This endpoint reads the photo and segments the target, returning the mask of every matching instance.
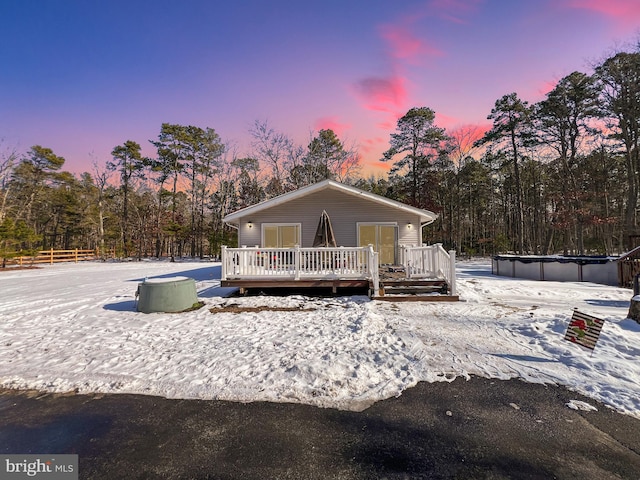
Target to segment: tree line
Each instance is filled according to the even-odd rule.
[[[266,121],[256,121],[251,128],[250,155],[240,156],[233,146],[224,143],[214,129],[163,123],[157,138],[150,141],[156,152],[152,157],[143,157],[141,144],[129,139],[113,148],[110,160],[101,165],[93,161],[93,171],[75,175],[63,170],[65,160],[46,147],[35,145],[22,154],[6,149],[0,156],[0,258],[6,259],[44,249],[96,248],[100,250],[115,249],[120,257],[218,256],[222,244],[235,245],[235,231],[221,222],[228,213],[324,179],[333,179],[440,214],[434,225],[424,229],[425,243],[440,242],[462,254],[530,253],[609,254],[626,251],[638,245],[640,231],[637,226],[640,161],[640,50],[617,53],[596,65],[591,75],[576,71],[561,79],[542,101],[531,105],[512,92],[498,99],[488,116],[491,128],[465,127],[448,132],[435,124],[435,112],[427,107],[412,108],[399,120],[381,160],[391,164],[388,177],[362,177],[357,147],[348,146],[330,128],[314,133],[307,146],[296,144],[289,136],[272,128]]]
[[[541,102],[531,105],[512,92],[499,98],[488,116],[492,126],[480,135],[472,127],[448,133],[434,124],[435,113],[426,107],[412,109],[399,119],[396,133],[391,135],[390,147],[384,154],[384,159],[393,162],[389,180],[368,182],[372,187],[419,207],[431,209],[441,214],[434,228],[425,229],[429,241],[440,241],[462,253],[489,254],[504,252],[543,254],[609,254],[627,251],[640,244],[640,230],[638,226],[638,207],[640,160],[638,141],[640,133],[640,51],[616,53],[596,66],[592,75],[574,72],[561,79]]]
[[[103,165],[94,162],[92,171],[77,176],[62,170],[65,160],[48,148],[37,145],[22,155],[6,150],[0,159],[0,257],[4,261],[16,255],[29,255],[43,249],[95,248],[102,252],[116,250],[118,256],[135,257],[218,256],[222,244],[235,244],[235,231],[221,221],[229,213],[281,194],[329,178],[349,183],[359,169],[359,158],[355,149],[349,148],[329,129],[319,130],[305,148],[271,127],[264,121],[256,121],[251,130],[253,155],[244,157],[223,142],[214,129],[164,123],[156,140],[150,141],[157,153],[152,157],[144,157],[140,143],[130,140],[113,148],[110,160]]]

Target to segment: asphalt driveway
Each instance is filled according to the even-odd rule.
[[[452,383],[419,384],[399,397],[382,401],[360,413],[289,404],[259,403],[244,404],[218,401],[176,400],[134,395],[56,395],[31,392],[0,391],[0,454],[78,453],[81,479],[417,479],[421,478],[492,479],[640,479],[640,420],[616,413],[605,406],[560,387],[530,384],[515,380],[502,381],[473,378],[468,381],[458,379]],[[585,401],[599,409],[591,412],[571,410],[565,404],[573,399]]]

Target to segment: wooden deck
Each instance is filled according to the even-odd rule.
[[[371,245],[364,247],[314,247],[272,248],[250,247],[232,248],[222,247],[222,263],[221,286],[239,288],[242,295],[251,290],[270,291],[292,289],[298,290],[311,289],[329,289],[332,294],[358,289],[363,290],[371,297],[392,301],[456,301],[455,252],[446,252],[439,243],[431,246],[401,246],[399,257],[402,264],[394,266],[380,266],[378,254]]]
[[[449,295],[449,287],[445,279],[430,279],[406,278],[404,271],[401,267],[391,267],[387,266],[379,268],[380,284],[378,292],[374,292],[373,281],[366,279],[271,279],[230,279],[221,281],[221,287],[237,287],[242,296],[252,291],[272,291],[289,289],[293,290],[324,289],[335,295],[340,292],[345,293],[349,290],[362,290],[367,292],[372,299],[393,302],[444,302],[459,301],[459,297],[455,295]]]

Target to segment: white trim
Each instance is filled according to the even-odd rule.
[[[338,190],[347,194],[360,197],[376,203],[385,205],[411,214],[418,215],[422,224],[426,225],[434,222],[438,215],[433,212],[417,208],[368,192],[330,180],[326,180],[315,184],[307,186],[295,191],[284,194],[237,211],[226,216],[223,220],[226,224],[237,225],[240,219],[246,216],[253,215],[261,211],[316,192],[326,189]]]

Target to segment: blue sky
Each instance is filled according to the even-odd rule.
[[[541,100],[557,80],[577,69],[590,73],[590,65],[623,43],[634,43],[640,26],[640,2],[633,0],[474,0],[339,1],[307,2],[274,0],[223,2],[199,0],[175,1],[0,0],[0,135],[3,147],[25,151],[34,144],[46,146],[67,159],[65,170],[90,171],[93,160],[108,161],[112,148],[130,139],[142,144],[147,154],[154,154],[148,142],[156,138],[163,122],[212,127],[242,155],[250,154],[248,131],[255,120],[264,120],[305,146],[314,131],[332,127],[346,143],[358,145],[368,172],[385,172],[384,165],[378,161],[400,116],[413,106],[428,106],[436,111],[438,124],[452,131],[464,125],[483,125],[496,99],[513,91],[532,103]]]

